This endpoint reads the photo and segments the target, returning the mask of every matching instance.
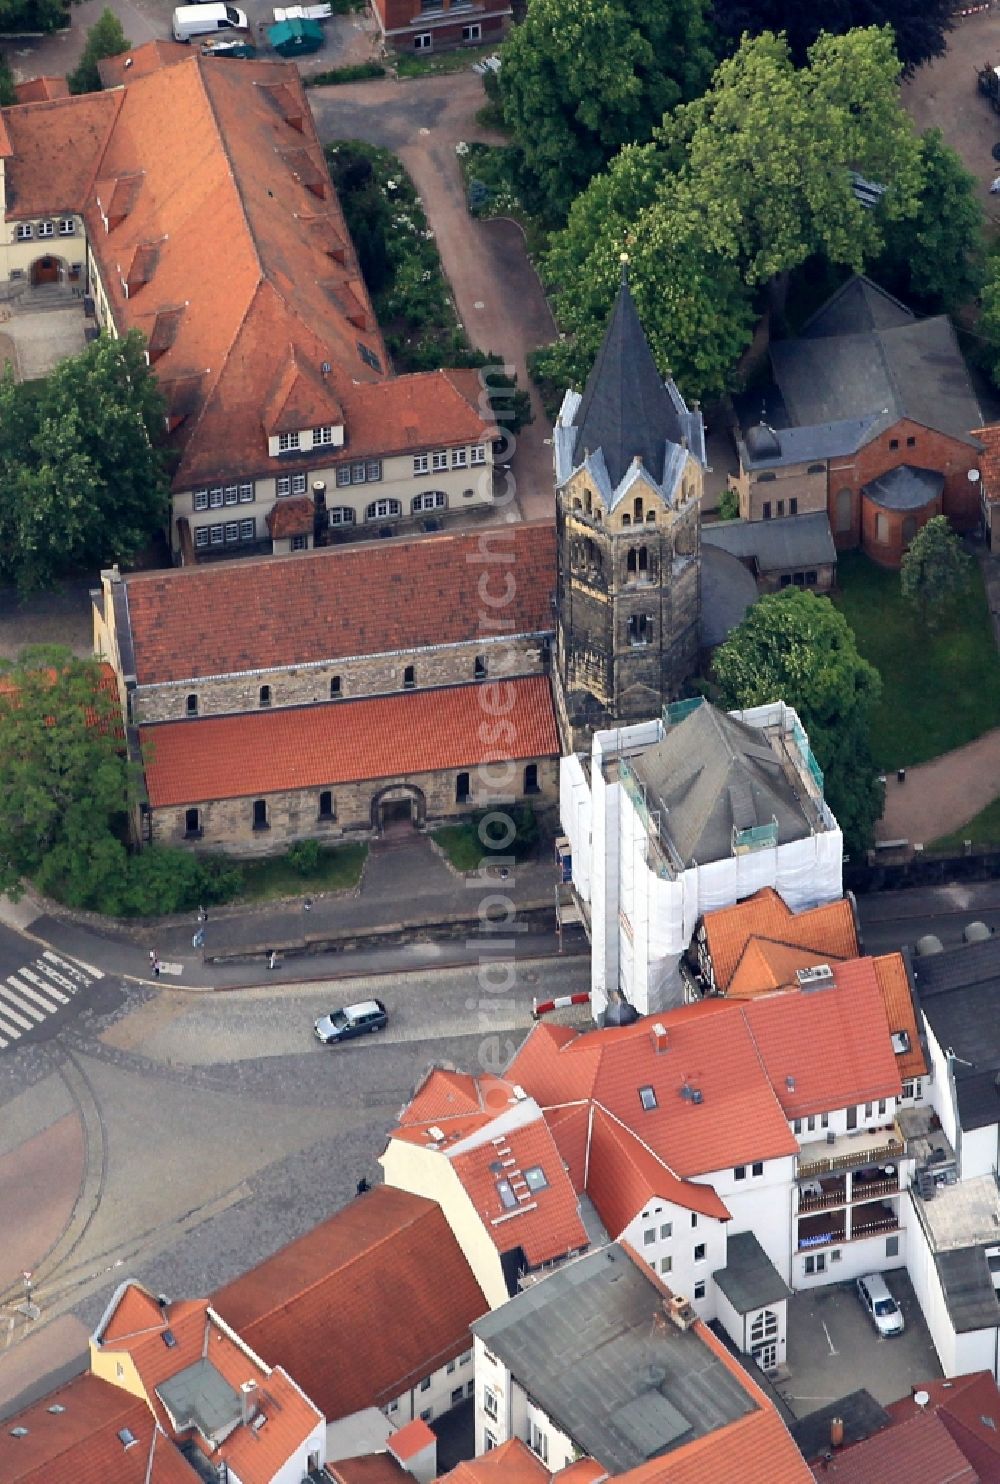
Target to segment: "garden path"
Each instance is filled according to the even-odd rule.
[[[906,770],[905,781],[900,783],[895,773],[887,781],[885,810],[875,832],[878,840],[904,840],[912,844],[926,844],[958,830],[994,801],[1000,791],[1000,728],[996,728],[971,742],[926,763]]]

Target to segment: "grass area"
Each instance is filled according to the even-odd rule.
[[[470,824],[443,827],[433,832],[431,837],[444,853],[452,867],[460,872],[477,870],[484,855],[476,829]]]
[[[881,674],[884,694],[873,715],[873,746],[877,763],[886,770],[915,765],[969,742],[1000,723],[1000,667],[978,564],[974,565],[969,589],[945,622],[928,629],[901,596],[899,574],[879,568],[860,552],[844,553],[838,562],[838,592],[835,601],[855,631],[859,651]]]
[[[455,870],[463,872],[477,870],[484,858],[496,853],[522,860],[533,854],[539,843],[539,828],[537,818],[530,806],[521,805],[510,810],[509,819],[516,831],[514,839],[508,842],[505,836],[509,827],[501,828],[500,838],[491,822],[494,811],[478,815],[466,823],[444,827],[432,833],[432,838],[442,850]],[[497,842],[492,849],[485,849],[481,837],[481,830],[492,836]]]
[[[237,902],[251,902],[352,888],[358,885],[368,850],[367,843],[353,843],[334,847],[320,848],[314,870],[305,870],[286,854],[281,856],[241,861],[239,865],[243,880],[242,890],[233,900]]]
[[[983,846],[1000,846],[1000,796],[979,814],[959,830],[933,841],[927,848],[932,851],[952,852],[959,854],[963,853],[965,840],[971,840],[974,845]]]
[[[466,187],[466,203],[471,216],[483,218],[502,216],[512,218],[520,224],[525,234],[528,256],[536,262],[546,249],[549,235],[537,216],[530,211],[523,200],[519,148],[516,144],[492,145],[470,141],[459,148],[460,163]],[[496,104],[486,104],[488,109]]]
[[[419,55],[400,55],[396,60],[397,75],[401,78],[410,78],[458,72],[470,69],[474,63],[497,53],[497,44],[476,47],[466,47],[427,56]]]

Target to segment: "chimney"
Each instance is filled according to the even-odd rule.
[[[830,1438],[832,1449],[842,1448],[844,1440],[844,1423],[842,1418],[838,1416],[831,1419],[830,1426]]]
[[[241,1422],[245,1425],[249,1425],[257,1413],[258,1405],[257,1393],[258,1389],[256,1381],[248,1380],[241,1384],[240,1388],[241,1400]]]
[[[657,1053],[661,1053],[666,1051],[668,1047],[668,1033],[666,1027],[660,1022],[655,1022],[651,1028],[651,1034],[654,1047]]]

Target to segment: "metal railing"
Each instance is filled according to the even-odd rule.
[[[757,825],[740,830],[734,826],[732,832],[732,854],[740,854],[766,848],[776,848],[778,841],[778,824],[775,817],[767,825]]]

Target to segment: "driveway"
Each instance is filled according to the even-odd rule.
[[[991,220],[997,217],[997,198],[989,196],[989,185],[1000,172],[1000,166],[991,157],[992,146],[1000,139],[1000,118],[977,90],[976,73],[981,66],[1000,64],[1000,11],[992,9],[980,14],[956,19],[943,57],[920,68],[903,89],[904,104],[920,131],[937,126],[979,183],[981,200]]]
[[[517,502],[525,519],[554,514],[551,432],[539,398],[527,378],[526,353],[554,338],[556,330],[544,293],[526,254],[521,230],[512,220],[478,221],[466,211],[464,185],[454,146],[460,141],[497,142],[497,136],[477,125],[474,115],[484,102],[481,79],[470,71],[398,82],[394,79],[311,90],[309,97],[322,140],[359,138],[399,154],[415,184],[436,237],[444,270],[451,284],[460,318],[474,346],[501,354],[517,371],[521,385],[530,387],[535,421],[519,435],[512,471]]]

